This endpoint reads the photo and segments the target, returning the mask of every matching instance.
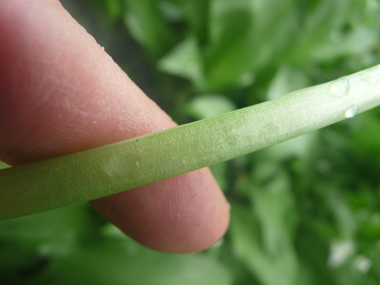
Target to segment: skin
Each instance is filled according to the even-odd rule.
[[[172,127],[176,125],[163,111],[140,90],[85,30],[64,9],[57,0],[0,0],[0,159],[14,166],[75,152],[134,137]],[[202,250],[217,242],[226,231],[229,221],[229,206],[208,168],[199,170],[90,202],[98,212],[128,235],[145,246],[158,251],[178,253],[187,253]]]

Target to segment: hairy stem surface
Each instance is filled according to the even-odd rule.
[[[5,220],[95,199],[134,188],[228,160],[281,142],[354,116],[380,104],[380,65],[327,83],[293,92],[274,100],[235,111],[216,117],[188,124],[97,148],[26,165],[0,170],[0,220]]]

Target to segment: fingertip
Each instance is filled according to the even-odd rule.
[[[221,239],[228,227],[229,221],[229,205],[219,187],[212,176],[208,168],[199,170],[161,181],[132,190],[107,197],[92,202],[93,206],[101,212],[106,218],[117,226],[129,236],[145,246],[157,251],[175,253],[189,253],[203,250],[211,246]]]

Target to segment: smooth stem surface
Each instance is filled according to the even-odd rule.
[[[48,210],[94,199],[131,189],[231,159],[301,135],[356,115],[380,104],[380,65],[331,82],[290,93],[277,99],[208,119],[89,150],[17,167],[0,170],[0,220],[5,220]]]

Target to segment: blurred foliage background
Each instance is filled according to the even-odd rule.
[[[140,246],[104,220],[86,203],[41,214],[0,223],[0,284],[226,284],[292,285],[297,284],[380,284],[380,112],[378,108],[354,118],[261,151],[210,167],[231,204],[231,226],[223,240],[204,252],[188,255],[172,255],[157,253]],[[331,80],[380,63],[380,0],[94,0],[80,1],[66,0],[61,2],[96,39],[138,85],[180,124],[217,115],[229,111],[276,98],[291,91]]]

